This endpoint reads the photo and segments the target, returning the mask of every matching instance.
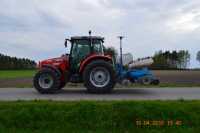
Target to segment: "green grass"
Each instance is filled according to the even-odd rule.
[[[22,101],[14,102],[0,102],[0,132],[5,133],[3,132],[27,133],[31,132],[40,133],[52,133],[56,132],[63,133],[67,132],[74,133],[72,132],[83,133],[91,133],[95,132],[102,133],[108,133],[112,132],[121,133],[137,132],[146,133],[155,133],[174,132],[189,133],[198,132],[200,129],[200,101],[188,101],[181,100],[177,101],[108,101],[90,101],[68,102],[39,101],[32,101],[26,102]],[[135,121],[157,121],[164,120],[164,126],[137,126]],[[182,121],[182,125],[178,126],[174,125],[173,126],[169,126],[165,123],[169,120],[175,121],[178,120]]]
[[[36,70],[0,70],[0,79],[4,79],[15,78],[22,78],[33,77],[33,76],[36,72]]]

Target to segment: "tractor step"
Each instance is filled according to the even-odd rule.
[[[75,83],[80,83],[81,82],[81,78],[79,77],[82,77],[78,74],[73,74],[70,78],[70,82]]]

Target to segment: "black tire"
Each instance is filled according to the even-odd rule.
[[[95,93],[99,94],[104,93],[110,93],[113,89],[115,85],[116,81],[116,77],[114,69],[111,63],[107,62],[103,60],[95,60],[97,61],[92,61],[92,62],[88,64],[84,70],[83,75],[84,84],[87,89],[88,92],[91,93]],[[109,80],[105,79],[107,80],[105,85],[104,86],[100,86],[94,85],[93,79],[91,79],[91,75],[94,70],[96,69],[100,69],[100,67],[103,71],[104,69],[108,75],[106,78],[110,79]]]
[[[138,79],[138,82],[143,85],[150,85],[152,82],[152,77],[147,75],[145,76],[144,76]]]
[[[40,93],[43,94],[55,93],[56,92],[59,90],[60,90],[60,78],[59,74],[55,71],[51,69],[46,68],[41,70],[34,76],[34,77],[33,81],[35,89]],[[42,74],[43,76],[46,75],[47,75],[52,78],[50,79],[53,81],[51,85],[50,86],[46,88],[42,87],[40,82]],[[44,78],[44,82],[46,82],[45,80]]]
[[[159,85],[160,83],[159,79],[155,79],[150,83],[153,85]]]

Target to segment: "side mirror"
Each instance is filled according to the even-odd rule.
[[[71,41],[69,39],[65,39],[65,43],[64,44],[66,48],[67,46],[67,41]]]
[[[64,45],[66,48],[67,46],[67,40],[66,38]]]

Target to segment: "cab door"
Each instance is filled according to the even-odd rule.
[[[73,43],[70,56],[70,67],[72,72],[75,73],[73,72],[78,72],[80,65],[81,61],[85,59],[90,53],[91,50],[90,47],[91,49],[90,45],[90,41],[88,40],[76,40],[74,41],[73,42]]]

